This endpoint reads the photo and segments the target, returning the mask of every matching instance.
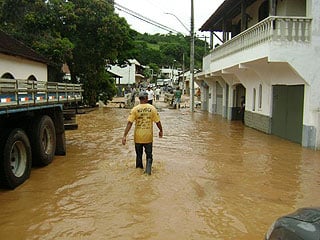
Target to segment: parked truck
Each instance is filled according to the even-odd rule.
[[[82,89],[80,84],[57,83],[44,81],[10,79],[0,78],[0,147],[0,184],[5,187],[13,189],[24,182],[29,178],[32,166],[45,166],[51,163],[55,155],[66,155],[66,150],[65,130],[64,121],[64,112],[68,106],[76,106],[82,99]]]

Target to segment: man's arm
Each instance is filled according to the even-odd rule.
[[[162,138],[163,136],[163,131],[161,121],[157,122],[156,123],[156,124],[159,130],[159,137]]]
[[[126,139],[127,135],[129,132],[131,128],[133,123],[129,121],[128,120],[127,126],[126,126],[122,140],[122,144],[125,145],[126,143]]]

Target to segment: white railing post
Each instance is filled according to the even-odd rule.
[[[253,26],[234,37],[215,49],[211,50],[210,54],[211,58],[210,61],[214,61],[223,58],[224,56],[244,50],[267,41],[282,41],[287,43],[290,42],[303,42],[308,43],[310,40],[310,29],[311,19],[303,17],[292,17],[270,16]]]
[[[304,35],[305,36],[304,41],[306,42],[310,42],[311,34],[310,26],[311,24],[311,20],[307,20],[305,21],[304,22],[305,26],[305,30]]]
[[[297,33],[299,37],[298,40],[298,42],[303,42],[303,41],[305,38],[303,30],[304,23],[305,22],[300,20],[300,19],[297,20],[298,28],[298,33]]]

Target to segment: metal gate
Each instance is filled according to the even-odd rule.
[[[302,141],[303,117],[304,88],[304,85],[274,85],[273,88],[273,98],[272,121],[271,132],[275,135],[294,142],[301,143]]]

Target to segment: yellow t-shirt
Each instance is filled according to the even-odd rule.
[[[133,122],[135,121],[134,140],[135,143],[149,143],[153,142],[153,122],[157,122],[156,123],[160,121],[160,117],[156,109],[153,105],[149,104],[139,104],[132,109],[128,118],[128,121]]]

